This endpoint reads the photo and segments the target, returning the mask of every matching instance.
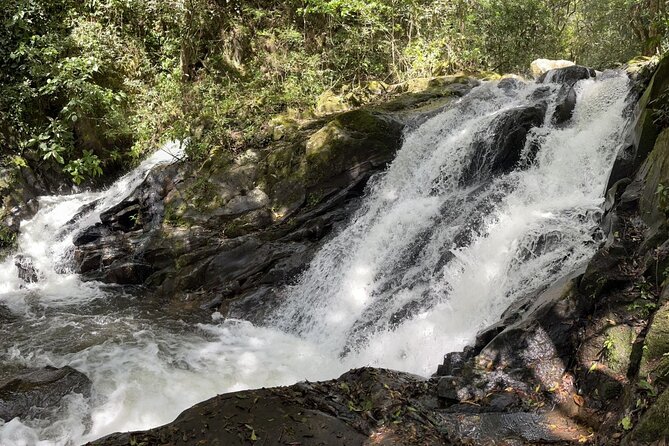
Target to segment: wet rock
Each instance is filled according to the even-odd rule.
[[[443,363],[439,366],[436,375],[441,376],[460,375],[467,361],[471,357],[466,350],[462,352],[452,352],[445,355]]]
[[[104,225],[113,231],[116,230],[124,232],[128,232],[140,226],[141,222],[139,221],[141,209],[138,198],[127,199],[100,214],[100,219]]]
[[[461,386],[460,380],[454,376],[440,376],[437,388],[437,393],[440,398],[447,401],[449,403],[455,403],[460,401],[460,397],[458,395],[458,391]]]
[[[578,325],[582,309],[578,302],[579,296],[576,291],[573,278],[565,278],[542,293],[526,308],[517,321],[511,324],[489,342],[474,359],[476,363],[490,370],[499,370],[503,375],[500,382],[509,382],[518,381],[530,386],[534,383],[549,387],[561,381],[569,356],[575,350],[578,341],[575,337],[574,328]]]
[[[247,320],[255,324],[262,324],[273,312],[277,305],[278,297],[273,287],[267,286],[261,286],[243,294],[226,304],[226,311],[227,317],[239,319]]]
[[[511,77],[506,78],[502,79],[498,82],[497,87],[507,92],[521,88],[525,84],[522,80]]]
[[[528,97],[529,100],[536,101],[546,99],[550,96],[552,90],[550,86],[543,86],[536,88]]]
[[[535,444],[563,444],[578,440],[580,435],[587,434],[587,430],[583,429],[567,419],[552,415],[536,413],[518,412],[520,413],[488,413],[473,415],[443,415],[443,421],[448,432],[449,439],[457,444],[489,444],[502,445]]]
[[[79,246],[94,242],[105,236],[110,234],[110,230],[104,226],[100,223],[96,224],[96,225],[86,228],[73,238],[73,242],[74,246]]]
[[[503,412],[520,405],[520,398],[516,394],[510,393],[505,393],[501,394],[494,394],[491,398],[487,405],[490,411]]]
[[[628,256],[628,254],[624,247],[617,245],[618,246],[605,247],[599,250],[587,265],[586,271],[580,281],[579,288],[582,293],[588,296],[595,296],[602,292],[606,287],[610,287],[613,284],[623,282],[630,278],[627,276],[623,276],[621,266]]]
[[[91,382],[85,375],[68,366],[61,368],[47,367],[26,372],[0,385],[0,419],[7,421],[17,417],[23,419],[40,417],[57,408],[64,397],[72,393],[82,394],[86,397],[90,396]]]
[[[493,121],[490,129],[479,136],[474,155],[468,165],[463,171],[461,183],[466,184],[471,184],[494,175],[511,171],[520,160],[530,129],[542,126],[547,107],[544,102],[529,106],[522,106],[506,111]]]
[[[13,312],[3,305],[0,305],[0,323],[7,322],[12,322],[18,318],[14,314]]]
[[[162,167],[149,174],[144,182],[124,200],[101,214],[101,223],[82,231],[75,239],[74,257],[78,271],[90,279],[119,284],[146,284],[158,296],[176,300],[201,296],[203,300],[192,305],[197,309],[211,300],[207,293],[220,293],[222,289],[235,290],[224,299],[236,302],[228,308],[237,315],[260,321],[261,306],[253,303],[273,298],[270,288],[286,283],[305,268],[319,243],[334,226],[350,215],[371,174],[385,167],[401,144],[403,125],[392,113],[361,109],[330,117],[308,129],[299,129],[276,142],[278,147],[266,152],[248,151],[234,158],[205,164],[202,172],[189,172],[187,166]]]
[[[20,279],[27,283],[34,283],[38,282],[40,278],[40,274],[36,267],[34,266],[32,258],[24,255],[16,255],[14,258],[14,263],[18,271],[18,275]]]
[[[106,270],[103,278],[106,283],[114,283],[123,285],[142,284],[154,271],[152,266],[144,263],[126,262],[115,262]]]
[[[577,83],[578,81],[596,77],[595,69],[575,65],[566,67],[549,70],[538,78],[537,82],[542,83],[552,83],[565,84],[570,87]]]
[[[556,99],[556,107],[552,119],[553,123],[559,125],[563,124],[570,120],[573,114],[573,112],[576,106],[577,96],[574,86],[568,87],[570,86],[563,85],[560,90]]]

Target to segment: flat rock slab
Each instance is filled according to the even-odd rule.
[[[425,379],[404,373],[380,369],[364,368],[350,371],[335,380],[314,383],[305,382],[286,387],[252,390],[220,395],[186,410],[173,423],[143,432],[117,433],[90,443],[97,446],[156,445],[218,445],[222,446],[245,445],[355,446],[370,445],[399,446],[403,445],[424,446],[449,444],[440,428],[435,425],[426,404],[434,390],[433,385]]]
[[[21,374],[1,384],[0,389],[0,419],[7,421],[17,417],[22,419],[40,417],[49,411],[58,408],[60,402],[67,395],[74,393],[90,396],[91,382],[84,374],[66,365],[62,368],[47,367],[40,369],[34,369]]]
[[[90,444],[112,446],[125,446],[130,444],[167,445],[192,445],[196,444],[225,446],[230,445],[257,444],[317,446],[324,445],[337,444],[354,446],[363,444],[367,437],[339,419],[321,412],[305,408],[297,402],[287,400],[284,395],[269,389],[223,395],[199,404],[182,414],[171,424],[142,433],[131,433],[115,434]]]
[[[451,439],[457,443],[472,444],[507,445],[544,444],[573,444],[587,438],[589,434],[585,429],[569,419],[556,413],[540,413],[519,412],[515,413],[450,414],[442,414],[442,420]]]

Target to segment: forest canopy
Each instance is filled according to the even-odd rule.
[[[308,111],[322,92],[340,86],[358,87],[371,80],[394,83],[417,77],[428,77],[459,72],[525,72],[534,58],[564,58],[596,68],[613,67],[636,56],[661,54],[667,47],[667,6],[664,0],[300,0],[0,0],[0,152],[4,166],[26,166],[61,173],[75,183],[119,169],[167,139],[188,139],[190,156],[204,158],[213,151],[235,151],[268,137],[262,128],[272,116],[291,110],[297,114]]]

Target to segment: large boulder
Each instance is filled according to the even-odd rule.
[[[596,77],[596,72],[591,68],[575,65],[568,67],[553,69],[545,73],[538,78],[536,82],[543,83],[550,83],[565,84],[571,87],[579,81]]]
[[[66,366],[62,368],[47,367],[28,371],[0,385],[0,419],[7,421],[17,417],[23,419],[40,417],[57,409],[62,399],[71,393],[77,393],[89,398],[91,390],[91,382],[85,375],[70,367]]]
[[[637,81],[637,90],[646,88],[636,104],[635,114],[636,118],[633,124],[633,128],[625,149],[621,151],[616,160],[609,182],[609,186],[622,178],[632,178],[641,165],[646,159],[655,146],[656,141],[662,129],[656,121],[656,113],[663,107],[667,106],[666,100],[660,100],[663,94],[669,86],[669,55],[665,55],[659,62],[646,86],[644,82],[646,75]]]
[[[489,129],[477,136],[474,153],[468,165],[463,171],[461,182],[465,184],[472,184],[477,181],[484,180],[495,174],[505,173],[514,169],[520,160],[529,131],[533,128],[540,127],[543,123],[547,108],[545,101],[534,105],[516,107],[500,114],[491,124]]]
[[[656,312],[651,323],[644,342],[640,367],[641,376],[647,376],[653,373],[659,367],[669,354],[669,302],[667,302]]]
[[[180,300],[199,311],[200,307],[213,308],[211,301],[257,322],[266,312],[258,308],[272,306],[256,304],[276,297],[272,289],[289,281],[307,265],[320,241],[354,209],[351,205],[361,194],[369,177],[384,168],[401,146],[404,123],[391,112],[372,109],[359,109],[312,122],[274,142],[270,149],[248,151],[236,156],[224,155],[208,161],[197,170],[191,165],[163,166],[151,172],[143,183],[118,204],[101,212],[99,223],[82,231],[74,238],[76,270],[89,279],[124,285],[146,285],[160,297],[166,297],[183,311]],[[236,300],[237,304],[228,306],[230,300]]]
[[[533,77],[537,78],[549,71],[554,69],[572,66],[576,64],[573,61],[563,60],[535,59],[530,65],[530,69]]]
[[[435,402],[430,396],[435,384],[410,374],[380,369],[364,368],[350,371],[335,380],[323,382],[304,382],[287,387],[253,390],[220,395],[188,409],[167,425],[146,431],[114,434],[91,443],[91,446],[118,446],[132,444],[172,444],[176,445],[205,444],[215,445],[276,444],[312,446],[328,445],[357,446],[376,444],[394,445],[409,444],[417,446],[447,444],[446,435],[429,412]]]
[[[667,216],[669,212],[669,129],[664,129],[656,141],[653,149],[637,174],[636,181],[640,186],[640,190],[639,205],[641,216],[648,226],[666,222]]]
[[[307,184],[312,187],[328,187],[323,182],[337,181],[337,177],[343,173],[352,174],[357,170],[384,165],[391,160],[401,144],[403,125],[397,121],[389,114],[366,110],[354,110],[340,115],[310,136],[306,143],[306,164],[304,168],[304,174]]]

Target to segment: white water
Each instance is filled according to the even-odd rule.
[[[296,285],[285,290],[286,302],[266,328],[215,317],[210,324],[193,325],[164,318],[159,310],[145,306],[140,298],[96,283],[86,283],[63,269],[74,232],[58,233],[82,205],[101,199],[96,209],[76,224],[79,229],[94,223],[103,209],[119,201],[141,181],[150,165],[168,161],[153,157],[106,192],[42,198],[38,216],[22,225],[20,252],[30,256],[43,277],[39,283],[24,285],[10,259],[0,266],[0,301],[20,317],[16,321],[0,327],[6,348],[0,359],[7,366],[70,365],[87,374],[94,383],[90,400],[74,395],[65,403],[57,421],[17,420],[0,424],[0,445],[55,445],[78,444],[115,431],[147,428],[171,421],[180,411],[199,401],[226,391],[334,377],[353,366],[374,365],[431,375],[444,354],[470,343],[479,329],[495,321],[516,297],[544,286],[582,264],[597,248],[593,239],[608,174],[623,137],[627,78],[615,75],[600,81],[589,80],[579,83],[579,100],[571,126],[557,130],[547,122],[531,136],[540,147],[534,162],[526,168],[463,188],[460,176],[474,148],[471,143],[487,131],[489,124],[503,111],[526,103],[536,84],[506,94],[493,83],[486,83],[461,100],[459,106],[430,120],[406,137],[405,144],[386,173],[374,179],[361,207],[347,227],[324,246]]]

